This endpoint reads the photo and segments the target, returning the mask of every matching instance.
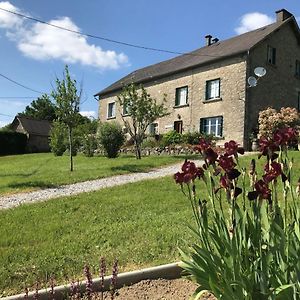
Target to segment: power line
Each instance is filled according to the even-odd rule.
[[[0,113],[1,116],[12,117],[13,117],[13,116],[5,114]]]
[[[8,97],[4,96],[0,96],[0,99],[21,99],[21,98],[23,99],[36,98],[36,96],[27,96],[29,97],[23,96],[6,96]]]
[[[28,90],[30,90],[37,93],[42,94],[44,93],[33,89],[18,82],[0,73],[0,76],[6,79],[11,82],[12,82],[17,85],[22,87]]]
[[[151,47],[143,46],[135,44],[120,41],[95,35],[74,30],[70,29],[57,25],[49,23],[40,19],[34,18],[17,12],[8,10],[3,8],[0,8],[0,10],[7,12],[26,19],[46,25],[59,29],[73,33],[92,38],[101,40],[126,46],[140,49],[166,53],[170,54],[183,55],[197,56],[218,57],[222,57],[221,55],[197,54],[183,52],[179,52],[170,50],[162,49]]]

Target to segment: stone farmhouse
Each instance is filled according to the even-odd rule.
[[[143,84],[153,98],[162,99],[165,93],[167,96],[167,107],[169,115],[158,120],[150,126],[149,131],[156,134],[162,134],[174,129],[179,132],[198,131],[218,136],[222,143],[231,139],[235,140],[246,148],[250,147],[250,136],[257,128],[258,111],[270,106],[277,108],[289,106],[300,109],[300,33],[298,25],[293,15],[288,10],[283,9],[276,12],[276,22],[253,31],[222,41],[209,35],[206,36],[206,46],[191,52],[135,71],[109,86],[95,95],[99,100],[99,118],[101,122],[115,120],[122,124],[121,113],[123,113],[122,108],[118,107],[117,96],[121,91],[123,86],[132,83]],[[260,78],[256,87],[250,87],[247,81],[249,77],[254,75],[254,69],[259,66],[265,68],[267,72],[265,76]]]

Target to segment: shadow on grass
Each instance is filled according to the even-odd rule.
[[[46,183],[42,181],[33,181],[35,182],[30,182],[14,183],[8,184],[9,189],[10,188],[17,189],[24,189],[37,188],[41,189],[52,188],[57,188],[58,186],[59,185],[49,184],[51,183]]]
[[[125,165],[113,167],[111,167],[111,170],[116,172],[121,171],[125,171],[129,173],[147,172],[148,171],[154,167],[152,164],[147,164],[142,166],[134,164],[126,165],[125,163]]]

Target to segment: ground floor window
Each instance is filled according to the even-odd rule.
[[[181,134],[183,129],[183,122],[181,121],[175,121],[174,124],[174,130],[179,133]]]
[[[149,126],[149,134],[153,136],[156,135],[160,134],[158,132],[158,123],[151,123]]]
[[[221,116],[216,116],[218,117],[201,118],[200,121],[200,132],[203,133],[213,135],[217,137],[222,137],[223,135],[223,117]]]

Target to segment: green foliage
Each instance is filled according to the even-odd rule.
[[[104,149],[108,158],[115,158],[118,156],[120,148],[124,144],[125,138],[122,128],[118,123],[114,122],[107,122],[105,123],[100,125],[99,136],[99,140]]]
[[[57,78],[56,81],[56,89],[52,91],[51,95],[54,99],[56,103],[56,113],[57,119],[60,123],[65,124],[68,129],[70,161],[70,171],[73,171],[73,153],[77,152],[76,148],[73,149],[73,142],[74,144],[73,135],[73,130],[77,127],[80,118],[79,113],[79,109],[81,94],[81,90],[78,95],[77,86],[76,80],[71,78],[68,67],[66,65],[64,74],[64,78],[61,80]]]
[[[121,108],[125,108],[129,115],[125,117],[122,114],[122,118],[127,131],[133,140],[134,142],[136,153],[136,158],[139,159],[141,158],[141,145],[145,137],[145,133],[149,125],[157,119],[162,117],[168,114],[166,109],[164,105],[165,101],[165,95],[162,103],[158,104],[156,99],[152,98],[150,94],[148,94],[146,90],[142,85],[138,86],[131,84],[123,88],[122,93],[118,97],[118,102]]]
[[[183,142],[183,138],[182,134],[181,134],[174,130],[172,130],[163,135],[162,139],[161,144],[163,147],[171,145],[179,144]]]
[[[39,120],[47,120],[52,121],[56,118],[55,111],[55,106],[51,101],[49,95],[45,94],[42,95],[42,96],[31,102],[30,106],[26,106],[25,111],[19,114],[20,116],[24,116]]]
[[[205,158],[205,170],[196,168],[192,163],[186,162],[182,169],[184,172],[175,174],[176,182],[180,183],[191,204],[196,223],[196,227],[190,226],[198,241],[182,252],[183,261],[182,266],[199,285],[193,296],[196,300],[204,290],[210,290],[218,299],[231,300],[244,300],[299,299],[300,291],[300,264],[299,260],[300,252],[300,221],[299,182],[296,190],[292,180],[292,165],[286,148],[287,140],[280,147],[278,159],[274,152],[274,143],[267,149],[268,155],[262,179],[258,180],[254,161],[247,172],[245,168],[236,169],[240,166],[237,154],[239,150],[235,142],[225,144],[226,155],[218,156],[207,143],[199,144]],[[202,188],[198,189],[195,180],[198,175],[206,185],[209,202]],[[247,193],[246,186],[246,181],[250,182],[250,187]],[[250,178],[245,178],[248,173]]]
[[[50,144],[51,152],[53,152],[55,156],[62,156],[63,154],[66,150],[66,145],[67,131],[66,126],[58,121],[53,121],[52,126],[50,133]]]
[[[8,131],[0,131],[0,155],[19,154],[25,153],[27,142],[27,137],[25,134],[16,132]]]
[[[200,138],[203,138],[208,141],[211,142],[213,141],[215,137],[213,135],[209,135],[195,131],[191,132],[188,132],[182,135],[182,138],[183,142],[192,145],[197,145],[199,142]]]
[[[83,154],[87,157],[91,157],[94,156],[94,153],[97,148],[97,139],[95,134],[86,134],[82,137],[81,141],[82,145],[82,150]]]

